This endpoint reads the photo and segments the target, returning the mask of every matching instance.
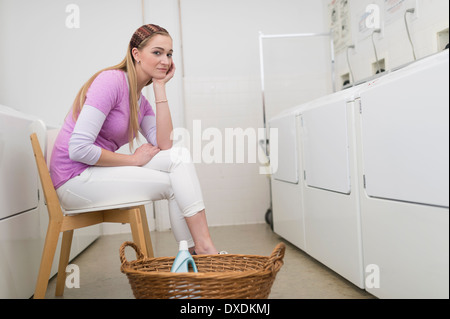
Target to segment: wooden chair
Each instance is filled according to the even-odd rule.
[[[102,207],[92,208],[88,210],[81,210],[65,212],[61,206],[55,189],[53,185],[45,159],[36,132],[33,132],[30,136],[32,146],[46,202],[49,218],[49,223],[45,240],[34,296],[35,299],[45,298],[48,283],[60,233],[63,233],[55,296],[63,296],[66,276],[66,268],[68,264],[73,234],[74,230],[104,222],[125,223],[130,223],[133,241],[138,245],[146,256],[153,257],[153,251],[149,229],[144,205],[151,202],[128,203],[111,207]]]

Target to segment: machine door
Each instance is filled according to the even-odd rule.
[[[400,70],[380,79],[361,92],[363,162],[367,195],[372,197],[447,207],[449,206],[449,60],[448,51],[427,61],[419,61],[413,66]]]
[[[351,190],[349,166],[347,122],[346,100],[344,99],[337,101],[330,101],[325,104],[315,107],[306,111],[302,114],[303,138],[303,156],[305,164],[305,174],[306,182],[308,186],[340,193],[350,194]]]
[[[298,173],[298,160],[296,124],[296,119],[295,114],[289,114],[289,115],[271,120],[269,124],[271,129],[278,129],[278,141],[270,141],[271,149],[271,162],[277,160],[278,167],[273,176],[274,179],[281,181],[297,184],[299,180]],[[275,147],[274,143],[277,143],[279,147]],[[273,151],[277,149],[278,155]]]

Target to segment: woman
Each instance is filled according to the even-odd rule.
[[[170,217],[173,232],[177,241],[188,240],[190,251],[199,254],[218,254],[209,233],[201,191],[193,164],[173,155],[183,152],[171,152],[172,142],[170,137],[173,127],[165,87],[166,83],[174,76],[175,66],[172,60],[172,39],[165,29],[156,25],[148,24],[137,29],[131,39],[125,59],[119,64],[100,71],[93,75],[80,90],[56,140],[51,158],[50,173],[62,205],[67,210],[104,206],[136,201],[167,199],[169,203]],[[122,145],[129,143],[131,148],[139,130],[148,142],[139,147],[130,155],[115,153]],[[152,83],[155,97],[156,116],[151,106],[140,91]]]

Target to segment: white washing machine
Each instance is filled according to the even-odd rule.
[[[364,289],[364,281],[361,234],[357,170],[356,162],[355,133],[353,123],[354,106],[354,96],[359,88],[352,88],[312,101],[300,114],[300,129],[301,143],[300,156],[304,166],[303,177],[304,216],[305,230],[306,252],[339,274],[359,287]]]
[[[48,214],[44,201],[30,140],[30,125],[34,124],[42,146],[44,140],[47,136],[47,128],[43,123],[37,122],[34,116],[28,115],[8,107],[0,105],[0,298],[29,298],[33,295],[41,258],[42,251],[48,224]],[[72,259],[96,239],[100,234],[100,226],[96,225],[75,231],[73,241],[70,258]],[[59,258],[59,242],[52,269],[51,275],[56,274]]]
[[[289,110],[269,121],[269,127],[279,128],[279,170],[272,177],[274,231],[358,286],[381,298],[448,298],[449,293],[449,64],[448,50],[353,88],[327,96]]]
[[[35,119],[10,108],[0,105],[0,298],[29,298],[33,293],[39,265],[41,252],[41,239],[38,188],[38,177],[28,133],[29,126]]]
[[[271,185],[272,199],[273,228],[275,232],[302,250],[306,250],[305,243],[304,212],[303,207],[303,186],[300,180],[300,174],[303,170],[303,164],[299,159],[299,148],[301,148],[298,127],[298,108],[293,108],[273,118],[268,122],[268,126],[272,129],[278,129],[278,141],[269,141],[272,149],[277,142],[278,156],[278,169],[272,175]],[[272,159],[275,154],[271,154]]]
[[[367,285],[366,289],[379,298],[449,298],[449,88],[449,56],[447,51],[427,58],[373,81],[363,85],[357,102],[362,110],[355,112],[358,150],[358,168],[361,185],[365,185],[360,194],[362,222],[364,265],[379,271],[378,284]]]
[[[351,88],[313,101],[289,110],[270,120],[268,125],[272,128],[278,128],[279,143],[278,147],[279,161],[278,170],[272,177],[272,192],[274,231],[358,286],[364,288],[359,206],[359,200],[356,171],[355,137],[353,127],[347,124],[353,121],[354,94],[358,88]]]

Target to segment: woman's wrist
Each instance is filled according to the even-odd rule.
[[[130,160],[130,166],[140,166],[139,159],[136,154],[137,153],[133,153],[128,155]]]
[[[165,86],[164,84],[154,84],[153,90],[154,88],[154,94],[156,103],[154,104],[160,104],[164,102],[167,102],[167,97],[166,93]]]
[[[165,85],[166,83],[162,81],[156,80],[158,81],[153,81],[153,84],[154,90],[165,90]]]

